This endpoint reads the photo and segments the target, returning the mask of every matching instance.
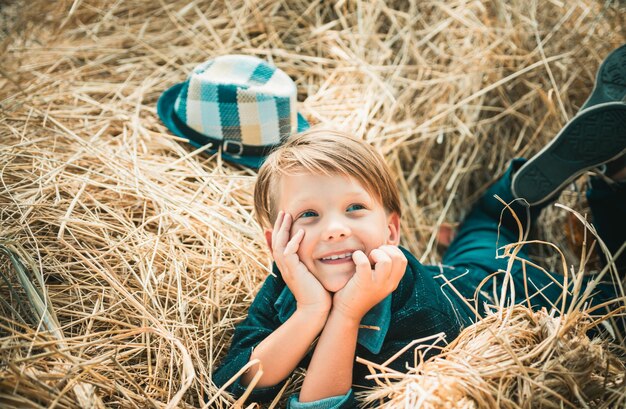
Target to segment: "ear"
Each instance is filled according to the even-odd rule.
[[[272,243],[272,234],[273,230],[269,229],[264,229],[264,234],[266,242],[270,250],[270,253],[273,252]]]
[[[392,245],[398,245],[400,242],[400,216],[396,212],[392,212],[392,213],[388,215],[387,221],[388,233],[387,240],[387,244]]]

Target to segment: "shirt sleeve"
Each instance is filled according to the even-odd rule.
[[[249,361],[253,349],[281,325],[273,305],[285,284],[281,277],[269,276],[266,280],[250,307],[247,318],[236,327],[227,356],[223,360],[220,366],[214,373],[212,379],[217,386],[221,387],[230,381]],[[271,400],[278,393],[285,381],[271,387],[255,388],[248,399],[262,402]],[[227,391],[239,397],[247,390],[247,386],[242,385],[239,377],[227,387]]]
[[[297,395],[292,395],[288,404],[288,409],[344,409],[356,407],[356,403],[352,389],[347,393],[348,394],[330,397],[310,402],[299,402]]]

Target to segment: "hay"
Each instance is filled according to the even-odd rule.
[[[385,384],[385,372],[381,371],[376,377],[381,380],[381,387],[368,395],[367,399],[377,404],[383,397],[389,399],[379,407],[475,409],[480,408],[582,408],[596,407],[611,408],[622,407],[626,402],[624,390],[625,361],[598,339],[590,340],[585,332],[592,323],[588,316],[579,312],[566,316],[555,317],[544,310],[535,312],[524,306],[517,306],[503,314],[493,313],[466,330],[439,356],[423,363],[403,376],[396,376],[394,383]]]
[[[2,9],[0,84],[0,241],[11,251],[0,256],[4,279],[0,289],[0,404],[18,407],[199,407],[208,395],[216,408],[232,406],[232,398],[217,393],[209,375],[228,345],[233,326],[242,319],[271,262],[251,212],[253,174],[179,144],[156,118],[155,101],[165,88],[184,79],[196,64],[219,54],[242,53],[269,59],[297,81],[302,113],[311,121],[348,129],[380,148],[397,173],[406,217],[402,225],[403,244],[426,263],[439,261],[436,239],[439,224],[458,222],[489,181],[502,172],[510,158],[535,153],[577,110],[592,87],[595,70],[606,53],[625,41],[623,4],[585,0],[539,2],[469,1],[444,2],[306,1],[120,1],[80,0],[52,2],[16,1]],[[16,267],[8,253],[28,267],[47,310],[54,312],[62,337],[25,305],[27,297],[16,280]],[[555,243],[563,243],[563,212],[548,211],[542,236]],[[561,197],[567,204],[583,210],[584,202],[575,190]],[[553,269],[560,261],[542,253],[544,267]]]

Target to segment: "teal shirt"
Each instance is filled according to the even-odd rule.
[[[406,271],[396,290],[366,314],[361,324],[378,329],[360,328],[355,355],[378,364],[384,362],[412,341],[443,332],[448,342],[456,338],[461,329],[472,321],[471,313],[445,285],[445,281],[438,278],[442,272],[441,267],[423,266],[407,249],[401,248],[408,262]],[[247,317],[235,330],[229,351],[212,379],[220,387],[228,381],[249,361],[252,349],[279,327],[296,311],[295,298],[284,282],[278,270],[274,267],[275,276],[269,276],[252,303]],[[365,365],[355,363],[353,370],[353,389],[346,394],[308,403],[300,403],[295,396],[290,398],[290,407],[311,409],[355,407],[354,392],[375,386],[375,382],[364,378],[370,373]],[[256,388],[248,398],[253,401],[270,401],[282,387],[281,383],[272,387]],[[388,365],[393,369],[406,373],[407,365],[414,366],[414,348],[409,349]],[[237,378],[226,390],[240,397],[246,389]],[[313,352],[309,352],[298,365],[307,368]],[[423,349],[426,358],[437,353],[437,349]],[[425,346],[431,345],[431,340]]]

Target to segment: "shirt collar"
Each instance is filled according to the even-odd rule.
[[[378,354],[382,347],[384,340],[389,328],[391,316],[391,293],[388,296],[370,310],[362,319],[358,333],[357,342],[374,354]],[[286,285],[273,305],[278,312],[278,317],[281,323],[284,323],[295,311],[297,307],[295,297]]]

